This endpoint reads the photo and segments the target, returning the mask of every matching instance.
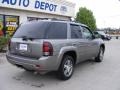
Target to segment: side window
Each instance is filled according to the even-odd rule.
[[[67,37],[67,24],[64,23],[54,22],[50,24],[48,29],[47,30],[45,38],[46,36],[46,39],[66,39]]]
[[[80,27],[81,26],[72,24],[70,25],[71,31],[71,38],[74,39],[78,38],[82,38],[82,33],[80,29]]]
[[[83,29],[83,34],[86,39],[92,39],[92,34],[87,27],[82,27]]]

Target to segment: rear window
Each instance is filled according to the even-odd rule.
[[[38,23],[30,23],[21,25],[17,30],[13,36],[15,38],[21,38],[25,36],[25,37],[37,39],[63,39],[67,38],[67,25],[66,23],[54,22],[38,22],[40,23],[36,22]]]

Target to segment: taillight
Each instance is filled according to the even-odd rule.
[[[46,56],[52,56],[53,54],[53,47],[51,43],[49,42],[44,42],[43,45],[43,55]]]
[[[8,43],[8,50],[10,50],[11,40],[9,40]]]

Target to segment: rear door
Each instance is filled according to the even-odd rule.
[[[75,46],[76,47],[78,52],[77,51],[78,56],[77,54],[78,58],[78,62],[85,60],[86,56],[85,58],[86,52],[86,48],[87,46],[82,35],[81,29],[79,25],[73,24],[70,25],[71,29],[71,38],[73,46]]]
[[[85,55],[89,60],[90,58],[95,56],[97,51],[98,51],[98,45],[94,38],[93,39],[93,35],[89,28],[84,26],[81,26],[84,40],[84,42],[86,45],[86,55]]]

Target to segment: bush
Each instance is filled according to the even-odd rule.
[[[10,37],[9,36],[3,37],[5,36],[0,36],[0,52],[4,50],[6,47],[9,41]]]

